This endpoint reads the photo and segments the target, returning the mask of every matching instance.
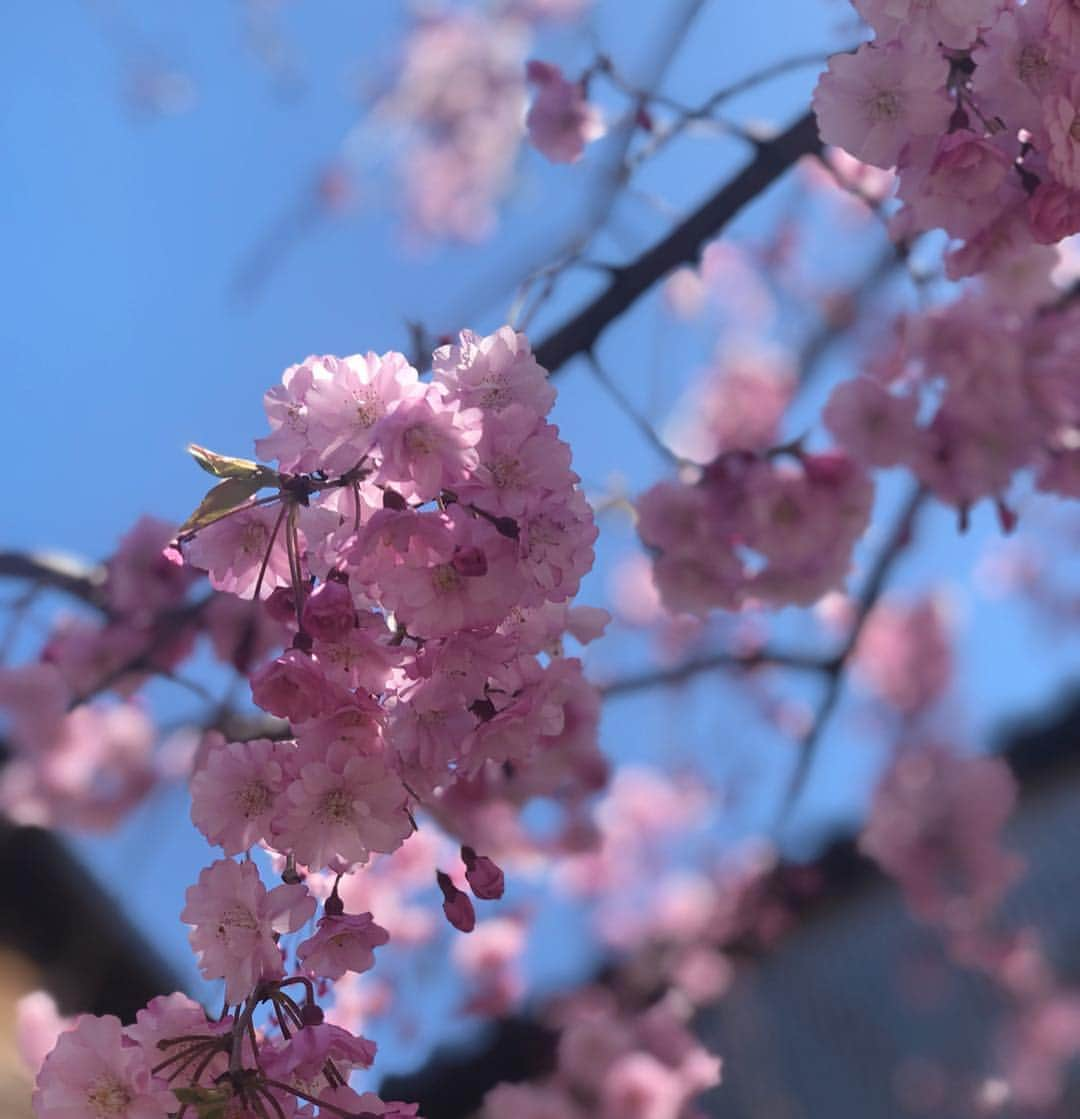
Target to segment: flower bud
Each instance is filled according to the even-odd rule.
[[[449,876],[441,871],[436,871],[437,884],[444,895],[443,910],[449,923],[463,933],[473,932],[476,922],[475,911],[469,897],[455,886]]]

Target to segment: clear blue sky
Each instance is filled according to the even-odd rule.
[[[521,159],[519,193],[496,238],[482,246],[414,251],[383,206],[319,225],[290,251],[251,301],[230,298],[230,282],[251,247],[302,199],[355,120],[356,83],[388,66],[402,5],[326,0],[281,4],[282,31],[295,56],[302,88],[285,96],[245,40],[239,4],[89,3],[10,0],[0,54],[5,93],[0,110],[0,144],[7,155],[0,228],[5,251],[3,415],[9,478],[0,547],[56,548],[90,556],[106,555],[125,526],[145,511],[181,520],[200,496],[201,477],[182,451],[188,440],[244,455],[264,426],[260,397],[286,366],[310,353],[405,347],[407,318],[439,330],[499,325],[508,310],[523,253],[558,236],[589,167],[551,168],[532,152]],[[1042,636],[1014,605],[988,604],[966,587],[971,565],[996,529],[987,509],[960,538],[951,515],[937,508],[925,520],[929,546],[898,571],[899,585],[951,584],[962,609],[961,680],[955,722],[982,736],[1004,713],[1045,705],[1077,654],[1076,642],[1060,645],[1048,665]],[[710,678],[694,684],[673,720],[669,700],[656,694],[611,706],[603,721],[603,745],[615,756],[646,757],[662,750],[710,753],[720,774],[753,766],[770,775],[762,810],[791,758],[790,748],[760,727],[731,689]],[[710,0],[672,70],[667,92],[690,102],[780,56],[851,42],[840,3],[780,0],[749,5]],[[177,792],[151,806],[115,838],[81,844],[104,878],[115,876],[138,922],[191,975],[192,967],[175,913],[208,852],[187,821],[185,799]],[[657,477],[656,456],[578,367],[562,376],[556,416],[589,488],[600,490],[616,471],[636,490]],[[678,341],[652,299],[606,337],[601,354],[628,393],[643,405],[673,403],[707,350],[699,340]],[[879,759],[842,706],[790,834],[795,843],[856,816]],[[677,145],[640,183],[678,211],[704,197],[744,156],[736,143],[700,138]],[[123,101],[124,65],[146,48],[189,75],[198,100],[189,112],[160,120],[138,120]],[[600,0],[593,35],[629,71],[647,58],[664,6],[642,0]],[[803,70],[731,105],[731,116],[786,121],[805,108],[814,73]],[[642,198],[622,200],[600,255],[632,254],[658,236],[670,219]],[[613,562],[632,544],[626,526],[610,521],[582,601],[603,604]],[[794,202],[789,183],[741,218],[732,235],[751,238]],[[589,38],[561,32],[537,51],[574,69],[589,62]],[[601,669],[633,664],[641,652],[634,642],[616,636],[594,654]],[[541,317],[536,333],[562,317],[596,280],[572,282]],[[822,251],[821,272],[850,270],[867,247],[839,244]],[[539,954],[535,971],[548,979],[581,963]],[[370,196],[391,194],[384,180],[359,187]],[[840,353],[830,363],[834,377],[850,368]]]

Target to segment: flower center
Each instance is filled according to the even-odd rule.
[[[218,936],[224,938],[230,930],[239,929],[250,931],[258,931],[259,923],[248,908],[239,904],[223,911],[219,921],[218,930]]]
[[[1074,116],[1074,117],[1069,130],[1069,135],[1073,141],[1080,142],[1080,113]]]
[[[502,378],[492,378],[484,382],[481,399],[482,405],[486,408],[497,409],[502,407],[507,402],[509,395],[509,391]]]
[[[1046,48],[1036,43],[1025,44],[1018,57],[1017,64],[1017,72],[1021,81],[1028,85],[1041,83],[1049,76],[1050,70],[1049,56]]]
[[[502,458],[497,460],[490,465],[490,472],[492,481],[496,488],[503,489],[517,485],[520,474],[520,464],[517,459],[507,458]]]
[[[259,816],[269,807],[272,799],[271,791],[260,781],[253,781],[239,790],[236,795],[236,802],[242,815],[247,819]]]
[[[94,1082],[86,1098],[91,1114],[97,1119],[110,1119],[124,1115],[132,1101],[132,1096],[127,1086],[112,1075],[107,1075]]]
[[[418,425],[407,430],[404,436],[404,442],[407,449],[411,452],[417,454],[426,454],[431,452],[435,446],[432,434],[426,425]]]
[[[868,103],[869,117],[877,123],[894,121],[899,118],[902,108],[902,98],[896,91],[888,90],[881,90]]]
[[[353,819],[353,804],[352,799],[344,789],[335,789],[325,794],[320,807],[320,817],[325,821],[336,824],[342,824],[351,823]]]
[[[355,409],[355,421],[360,427],[367,428],[371,427],[378,418],[377,402],[373,394],[369,392],[362,395],[357,394],[355,398],[356,402]]]
[[[450,593],[460,588],[462,578],[451,564],[439,564],[432,571],[431,578],[434,589],[441,594]]]

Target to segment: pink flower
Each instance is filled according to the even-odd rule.
[[[395,406],[425,393],[416,371],[400,353],[390,351],[380,356],[371,352],[342,359],[330,356],[322,358],[315,368],[311,386],[306,395],[308,437],[315,450],[318,465],[331,473],[341,473],[357,465],[372,449],[379,435],[381,421]]]
[[[198,884],[187,889],[185,907],[180,915],[180,920],[193,926],[189,939],[199,958],[200,970],[206,979],[224,978],[226,1000],[231,1004],[241,1004],[260,981],[281,978],[284,974],[281,955],[273,935],[295,931],[313,916],[317,904],[303,885],[281,885],[268,892],[252,862],[238,863],[226,859],[216,861],[200,873]]]
[[[278,459],[282,471],[310,471],[318,465],[318,456],[309,438],[308,427],[307,393],[312,386],[320,361],[318,357],[309,357],[302,363],[288,367],[282,375],[282,384],[267,391],[264,396],[264,407],[271,426],[271,434],[255,441],[256,453],[264,460]]]
[[[1072,77],[1066,85],[1045,97],[1042,104],[1044,125],[1051,141],[1048,156],[1050,169],[1062,184],[1073,189],[1080,189],[1080,75]]]
[[[882,168],[896,166],[907,143],[915,136],[932,135],[945,131],[952,106],[944,88],[948,67],[939,53],[894,43],[883,47],[863,43],[854,54],[832,55],[827,72],[820,78],[813,99],[823,142],[840,146],[860,160]]]
[[[215,656],[246,675],[254,665],[259,664],[289,641],[289,631],[283,623],[271,615],[268,607],[230,595],[216,595],[200,613],[204,629],[211,643]],[[280,587],[274,594],[291,596],[291,588]],[[289,622],[294,624],[295,616],[291,608],[286,616]]]
[[[69,687],[57,667],[51,664],[39,663],[12,668],[0,667],[0,709],[4,712],[13,744],[18,750],[30,753],[46,751],[55,744],[72,697]]]
[[[908,458],[921,437],[916,421],[918,406],[917,397],[894,394],[873,378],[862,376],[841,383],[833,391],[823,413],[825,425],[838,443],[856,459],[867,466],[884,467],[894,466]]]
[[[910,145],[901,162],[898,196],[906,203],[905,217],[919,229],[943,228],[956,237],[971,236],[997,218],[1001,211],[1023,199],[1022,187],[1014,165],[1019,150],[1016,137],[1005,133],[987,139],[967,129],[959,129],[939,138],[920,138]]]
[[[261,708],[293,723],[301,723],[319,716],[337,706],[341,698],[309,654],[291,648],[275,660],[253,674],[251,678],[252,699]]]
[[[462,407],[497,413],[513,404],[520,404],[540,417],[546,416],[554,403],[555,389],[549,382],[545,371],[534,359],[526,336],[505,325],[492,335],[481,337],[468,330],[461,332],[458,344],[444,346],[436,350],[433,356],[434,379],[448,388],[452,396],[461,402]]]
[[[503,1083],[486,1093],[481,1119],[584,1119],[586,1113],[579,1108],[568,1094],[556,1086]]]
[[[981,43],[971,52],[976,69],[972,79],[978,106],[984,118],[1000,117],[1013,136],[1022,128],[1032,132],[1040,149],[1044,138],[1041,107],[1042,99],[1052,93],[1066,70],[1060,44],[1048,35],[1046,3],[1012,7],[1001,14],[992,27],[981,36]]]
[[[220,846],[227,856],[242,853],[261,840],[269,838],[271,825],[287,780],[288,768],[295,752],[295,744],[256,739],[244,742],[226,743],[222,741],[212,745],[191,780],[192,820],[210,843]]]
[[[357,755],[345,743],[334,743],[326,751],[316,750],[301,740],[296,767],[297,776],[287,788],[283,811],[274,827],[274,847],[292,851],[300,862],[313,869],[340,868],[348,864],[366,862],[371,851],[387,853],[396,850],[413,831],[407,811],[407,792],[383,756]]]
[[[558,66],[535,60],[528,63],[526,72],[530,82],[539,89],[526,117],[526,125],[531,144],[552,161],[558,163],[572,163],[580,160],[586,144],[600,138],[606,132],[599,109],[588,103],[582,82],[567,82]]]
[[[178,604],[182,601],[195,577],[194,573],[184,568],[181,554],[169,546],[175,535],[176,525],[150,517],[141,517],[122,539],[116,552],[109,561],[106,591],[110,605],[116,612],[124,614],[150,614]]]
[[[66,716],[43,754],[17,758],[0,773],[0,807],[20,823],[50,826],[62,822],[64,826],[94,830],[111,828],[146,796],[158,779],[151,753],[155,737],[155,728],[141,708],[128,704],[107,707],[83,704]]]
[[[490,232],[495,220],[495,204],[510,182],[519,145],[525,98],[523,65],[527,30],[520,20],[500,11],[489,15],[472,8],[449,8],[439,12],[427,10],[416,19],[409,31],[393,89],[375,105],[375,113],[395,126],[406,150],[402,194],[414,228],[422,235],[476,240]]]
[[[909,715],[926,709],[945,693],[951,681],[952,655],[944,613],[939,603],[927,596],[910,604],[879,603],[870,614],[860,635],[853,662],[859,674],[881,698],[902,713]]]
[[[339,580],[332,578],[322,584],[308,596],[304,603],[302,615],[303,629],[313,638],[332,642],[344,640],[357,625],[357,614],[352,596],[347,585]]]
[[[477,456],[474,448],[481,436],[481,414],[475,409],[462,410],[454,403],[448,403],[442,386],[432,386],[425,395],[399,405],[380,426],[379,443],[382,460],[379,477],[400,490],[404,488],[421,501],[433,500],[443,489],[453,489],[476,466]]]
[[[1080,231],[1080,192],[1054,182],[1041,182],[1028,201],[1027,211],[1032,235],[1035,241],[1044,245],[1053,245]]]
[[[608,1071],[602,1086],[602,1106],[599,1114],[604,1119],[677,1119],[686,1095],[677,1073],[646,1052],[634,1052],[619,1058]]]
[[[522,572],[531,579],[540,598],[556,602],[562,602],[577,595],[582,577],[592,568],[595,556],[593,547],[598,535],[592,509],[584,495],[576,488],[565,495],[537,505],[520,519],[519,547]]]
[[[331,1060],[346,1073],[357,1068],[369,1068],[374,1061],[376,1050],[375,1042],[355,1036],[341,1027],[327,1023],[306,1026],[299,1030],[284,1044],[275,1064],[275,1070],[279,1068],[288,1075],[303,1080],[311,1080],[318,1076],[327,1060]]]
[[[902,750],[881,780],[859,846],[901,884],[907,904],[921,920],[938,924],[954,934],[972,933],[990,916],[1019,870],[1018,860],[1001,849],[1000,834],[1012,810],[1017,787],[1006,763],[996,758],[960,756],[947,747],[931,744]]]
[[[224,518],[199,531],[197,535],[183,545],[185,559],[193,566],[208,571],[211,584],[215,589],[249,599],[253,597],[261,568],[266,561],[259,596],[265,599],[276,587],[292,585],[284,532],[279,530],[275,538],[273,533],[280,511],[273,507],[250,507]]]
[[[151,1076],[148,1056],[139,1046],[126,1044],[120,1021],[113,1016],[95,1017],[87,1015],[77,1019],[73,1029],[60,1035],[56,1047],[46,1058],[39,1072],[33,1099],[34,1114],[41,1119],[73,1119],[84,1116],[96,1119],[164,1119],[177,1110],[176,1098],[164,1082]]]
[[[306,970],[317,976],[330,979],[340,979],[347,971],[362,973],[374,966],[374,949],[387,943],[390,938],[387,931],[375,923],[370,913],[351,915],[342,913],[326,915],[320,919],[316,933],[297,947],[297,957]]]
[[[939,43],[954,49],[965,49],[973,43],[980,29],[991,25],[1001,8],[1004,0],[853,0],[854,6],[883,41],[899,37],[906,41],[917,41],[933,48]]]
[[[219,1020],[209,1020],[202,1006],[183,993],[176,992],[169,995],[155,997],[142,1009],[137,1012],[135,1024],[127,1029],[126,1034],[149,1055],[151,1068],[182,1049],[187,1038],[225,1037],[231,1030],[234,1020],[230,1014]],[[223,1049],[215,1055],[204,1071],[204,1083],[227,1071],[229,1058],[228,1052]]]

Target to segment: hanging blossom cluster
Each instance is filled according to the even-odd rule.
[[[947,258],[952,279],[1000,266],[1033,243],[1050,244],[1080,230],[1080,8],[1071,0],[878,0],[853,0],[854,6],[875,31],[875,39],[853,53],[834,56],[813,97],[823,140],[876,167],[897,167],[902,208],[894,220],[895,235],[904,238],[939,227],[964,244]]]
[[[712,609],[736,610],[752,600],[772,605],[809,605],[842,582],[850,566],[852,549],[869,522],[874,488],[864,468],[842,450],[810,454],[797,445],[778,447],[745,447],[750,431],[731,432],[733,444],[702,468],[694,468],[689,481],[661,481],[637,500],[638,534],[654,556],[653,577],[664,604],[670,611],[703,614]]]
[[[1008,1103],[1042,1112],[1061,1100],[1071,1063],[1080,1052],[1076,1023],[1080,1022],[1080,993],[1056,975],[1034,927],[1003,928],[999,913],[1002,902],[1023,871],[1023,861],[1004,846],[1003,833],[1017,800],[1017,783],[1005,759],[964,754],[929,722],[950,677],[951,649],[940,608],[931,597],[908,602],[883,602],[870,614],[856,649],[855,666],[884,705],[904,718],[892,760],[879,781],[858,846],[898,883],[910,914],[939,932],[947,955],[960,967],[978,972],[997,990],[1006,1008],[998,1043],[1000,1076],[985,1081],[979,1094],[983,1102]]]
[[[491,231],[495,221],[495,205],[508,188],[520,144],[526,100],[525,60],[530,38],[529,25],[517,12],[485,14],[469,9],[423,12],[407,36],[394,85],[376,104],[375,114],[400,132],[403,149],[402,179],[407,213],[418,234],[476,241]]]
[[[198,463],[221,479],[179,533],[186,561],[208,569],[211,585],[292,637],[289,649],[251,674],[252,697],[264,711],[288,723],[291,734],[230,742],[214,734],[203,745],[192,782],[192,819],[224,855],[202,871],[182,913],[204,977],[224,980],[226,1010],[215,1020],[180,994],[153,1001],[127,1029],[114,1018],[82,1017],[63,1034],[41,1068],[34,1101],[40,1119],[150,1119],[172,1115],[397,1117],[415,1116],[415,1108],[352,1091],[349,1074],[372,1065],[375,1043],[327,1020],[319,1000],[331,983],[368,970],[390,934],[368,912],[353,907],[371,893],[347,888],[373,853],[396,852],[414,831],[419,810],[466,837],[482,836],[485,813],[541,794],[579,802],[603,783],[607,771],[596,743],[598,699],[575,659],[561,655],[564,634],[585,641],[601,632],[606,614],[569,605],[592,561],[596,529],[557,429],[546,420],[555,395],[524,338],[506,327],[486,339],[467,333],[435,353],[432,379],[424,381],[400,354],[313,358],[289,370],[265,399],[272,430],[257,446],[279,469],[192,448]],[[501,868],[466,840],[459,868],[437,874],[446,919],[464,932],[476,925],[472,899],[497,899],[505,889]],[[268,889],[248,853],[259,844],[277,858],[284,883]],[[178,595],[190,576],[171,552],[157,574]],[[317,914],[319,896],[324,904],[314,931],[287,950],[281,938],[302,932]]]
[[[200,580],[171,545],[177,526],[154,518],[142,517],[122,539],[115,554],[104,564],[101,582],[88,584],[93,613],[61,618],[50,631],[35,662],[0,670],[0,707],[6,715],[5,745],[11,753],[0,775],[0,809],[16,822],[44,826],[59,824],[86,830],[110,829],[163,780],[175,776],[170,756],[184,751],[167,749],[154,753],[158,732],[138,694],[155,675],[183,682],[183,665],[196,653],[200,636],[207,640],[215,659],[243,673],[289,640],[287,628],[231,596],[213,594],[191,597]]]
[[[560,1031],[555,1072],[538,1083],[500,1085],[486,1095],[481,1119],[672,1119],[687,1115],[693,1099],[720,1082],[720,1062],[702,1048],[686,1025],[678,1000],[664,1000],[644,1012],[628,1012],[620,1007],[610,990],[586,989],[552,1012],[553,1023]]]
[[[824,421],[835,438],[862,466],[879,468],[904,466],[943,501],[965,513],[970,506],[984,497],[997,500],[1006,529],[1012,526],[1012,514],[1004,504],[1007,491],[1020,471],[1033,470],[1037,489],[1066,498],[1080,498],[1080,394],[1075,371],[1080,355],[1080,311],[1068,300],[1062,301],[1049,283],[1049,261],[1042,260],[1038,269],[1045,303],[1027,308],[1008,305],[991,285],[970,292],[951,304],[900,320],[891,351],[859,377],[836,387],[825,409]]]

